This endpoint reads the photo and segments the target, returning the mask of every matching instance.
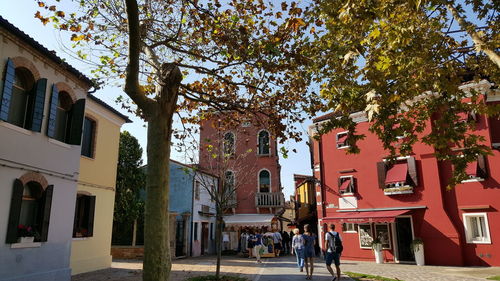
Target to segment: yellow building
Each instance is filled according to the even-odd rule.
[[[127,118],[102,101],[89,94],[87,100],[82,141],[82,148],[80,162],[80,172],[77,193],[70,264],[73,275],[85,272],[111,267],[112,258],[110,253],[113,219],[116,177],[119,147],[120,129],[123,124],[131,121]]]
[[[315,230],[317,225],[316,196],[314,184],[314,178],[311,176],[300,175],[294,174],[295,190],[295,220],[297,224],[301,227],[306,224],[310,224],[313,230]]]

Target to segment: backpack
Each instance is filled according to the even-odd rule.
[[[333,236],[333,241],[334,241],[333,245],[329,245],[333,252],[339,254],[341,254],[343,250],[342,240],[340,238],[338,232],[334,235],[330,232],[328,232],[328,234]]]

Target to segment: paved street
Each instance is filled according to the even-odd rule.
[[[341,270],[346,271],[376,275],[407,281],[462,281],[483,280],[490,276],[500,275],[500,267],[461,267],[427,266],[420,267],[415,265],[393,264],[377,264],[371,262],[347,261],[343,260]],[[223,275],[238,275],[253,281],[272,281],[286,279],[286,281],[300,281],[305,280],[305,272],[300,272],[296,267],[295,258],[291,256],[276,258],[264,259],[263,264],[256,264],[255,260],[233,256],[224,256],[221,271]],[[113,261],[113,268],[73,276],[72,281],[141,281],[142,261]],[[174,260],[172,270],[171,281],[182,281],[189,277],[210,274],[214,274],[215,266],[215,256]],[[328,281],[332,279],[326,269],[322,259],[316,258],[313,280],[318,281]],[[342,281],[352,280],[344,275]]]

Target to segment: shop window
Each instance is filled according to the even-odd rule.
[[[345,132],[337,133],[336,138],[336,145],[337,149],[339,149],[348,148],[349,146],[347,142],[348,138],[349,135],[347,131]]]
[[[234,156],[235,152],[235,137],[233,133],[231,132],[229,132],[224,135],[223,146],[223,152],[226,157],[230,157]]]
[[[96,126],[96,122],[93,120],[87,117],[86,116],[84,120],[83,133],[81,149],[81,155],[84,156],[91,158],[94,158],[94,148],[95,142]]]
[[[376,237],[380,242],[382,246],[382,249],[391,249],[391,242],[389,232],[389,225],[387,224],[375,224],[375,235]]]
[[[259,173],[259,192],[263,193],[270,192],[270,185],[271,181],[270,176],[270,172],[266,170],[261,170]]]
[[[93,236],[94,223],[95,203],[96,196],[91,196],[80,194],[78,194],[76,201],[74,221],[73,236],[74,238],[89,237]]]
[[[358,228],[357,224],[351,223],[344,223],[343,222],[342,227],[343,232],[348,233],[357,233],[357,228]]]
[[[269,134],[267,131],[263,130],[259,132],[258,137],[258,154],[261,155],[269,155],[270,153],[270,141]]]
[[[359,224],[358,226],[358,230],[360,245],[361,248],[366,249],[371,249],[373,238],[372,229],[371,224]]]
[[[464,213],[463,217],[466,237],[467,243],[484,244],[490,244],[491,240],[489,230],[488,219],[486,213]]]
[[[200,199],[200,182],[196,181],[195,180],[195,184],[194,195],[195,199],[198,200]]]
[[[356,191],[356,179],[352,176],[341,176],[338,180],[339,193],[343,195],[351,195],[355,193]]]
[[[470,179],[462,181],[462,183],[469,182],[482,181],[487,178],[488,175],[486,167],[486,160],[484,155],[478,155],[476,161],[471,162],[467,164],[465,171],[465,172],[469,178]]]
[[[35,181],[30,181],[25,184],[17,178],[14,183],[11,201],[6,239],[6,244],[17,243],[19,238],[28,236],[33,237],[35,242],[43,242],[47,241],[50,221],[50,216],[53,188],[52,184],[44,189],[41,184]]]
[[[379,187],[383,189],[389,188],[408,187],[414,187],[418,186],[418,178],[416,166],[416,161],[414,157],[407,157],[407,158],[399,160],[395,164],[390,164],[386,162],[378,162],[377,165],[378,179]]]

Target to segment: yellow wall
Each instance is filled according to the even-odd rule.
[[[316,204],[312,198],[315,196],[314,191],[313,185],[308,181],[304,181],[300,186],[296,188],[297,195],[298,193],[300,197],[297,203],[300,203],[300,206],[298,210],[298,215],[297,219],[299,220],[308,216],[310,212],[309,206],[312,204]]]
[[[119,139],[122,120],[118,119],[109,112],[99,105],[90,100],[87,100],[86,116],[96,121],[96,129],[94,159],[87,158],[82,156],[80,163],[80,174],[78,188],[78,192],[89,193],[96,197],[94,217],[94,226],[93,237],[83,238],[74,238],[72,243],[71,256],[71,261],[72,274],[76,274],[110,267],[112,259],[110,252],[112,231],[116,176],[118,156]]]

